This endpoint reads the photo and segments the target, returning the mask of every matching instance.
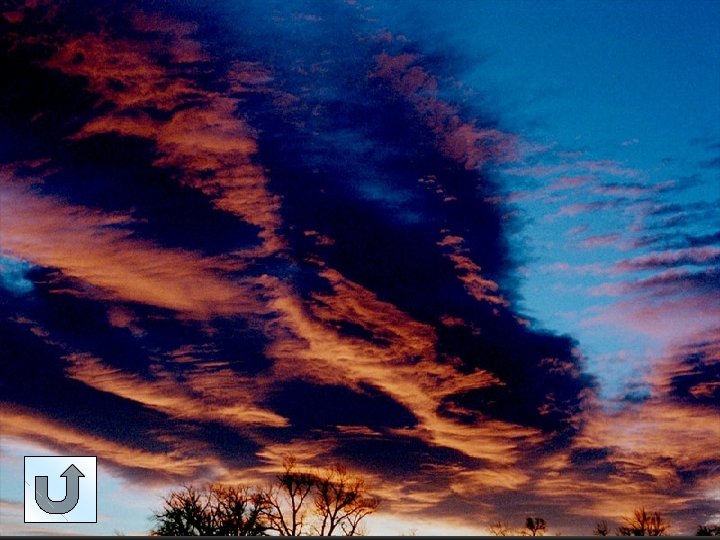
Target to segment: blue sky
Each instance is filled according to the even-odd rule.
[[[528,143],[548,148],[530,156],[531,163],[549,167],[570,161],[557,154],[577,154],[576,161],[612,161],[633,177],[620,177],[620,181],[653,185],[693,175],[699,176],[690,189],[672,195],[672,202],[683,204],[720,198],[719,170],[701,166],[716,157],[720,120],[720,3],[709,1],[691,4],[669,1],[581,2],[486,1],[482,2],[399,2],[373,6],[381,20],[392,20],[393,30],[422,41],[433,52],[434,35],[441,49],[450,44],[469,64],[460,77],[463,84],[476,90],[500,114],[503,127],[524,137]],[[568,229],[568,219],[549,222],[546,217],[557,206],[539,203],[537,197],[518,204],[527,225],[522,231],[523,241],[516,247],[527,259],[526,274],[520,285],[524,308],[540,325],[578,337],[591,365],[605,383],[604,390],[615,398],[638,373],[636,367],[616,360],[619,350],[644,363],[648,355],[661,355],[666,344],[639,334],[630,335],[616,328],[589,328],[581,324],[585,311],[610,300],[588,296],[587,290],[607,277],[586,273],[549,280],[545,268],[560,261],[577,265],[611,263],[641,250],[608,246],[590,251],[577,249],[562,238]],[[586,217],[571,227],[586,226],[594,235],[608,235],[632,226],[633,216],[619,208]],[[531,173],[520,178],[541,187],[543,183],[551,184],[561,173],[538,179]],[[505,176],[505,188],[511,193],[519,188],[518,177]],[[688,223],[683,228],[689,232],[706,229],[707,223]],[[588,174],[582,164],[562,173]],[[619,178],[604,173],[600,180],[615,181]],[[608,359],[615,357],[612,369],[608,369]],[[586,193],[573,200],[585,201]]]
[[[686,3],[665,1],[605,2],[535,2],[511,1],[451,2],[444,4],[429,2],[398,2],[374,6],[373,11],[393,19],[393,27],[413,37],[429,37],[423,44],[432,48],[433,34],[437,32],[444,47],[450,41],[463,55],[480,60],[461,77],[465,83],[501,101],[500,105],[510,118],[517,118],[517,127],[525,130],[532,121],[539,121],[538,135],[572,148],[586,144],[596,151],[614,159],[619,143],[637,138],[643,140],[643,152],[635,152],[632,157],[645,167],[654,167],[665,157],[675,157],[680,146],[683,158],[693,138],[717,136],[716,124],[718,120],[717,91],[720,82],[717,20],[720,15],[718,2],[706,1],[695,2],[689,9]]]

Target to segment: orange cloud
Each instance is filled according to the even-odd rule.
[[[673,531],[689,530],[698,524],[688,521],[686,510],[698,499],[714,497],[709,486],[720,481],[720,469],[707,470],[707,464],[720,461],[720,453],[716,449],[720,434],[720,418],[715,407],[677,402],[667,393],[668,387],[666,377],[653,377],[651,398],[641,403],[624,403],[622,409],[614,411],[602,409],[597,402],[588,406],[582,415],[582,429],[569,449],[548,455],[538,463],[533,472],[531,483],[537,487],[537,494],[564,508],[566,514],[589,517],[596,519],[609,518],[619,522],[639,505],[659,510],[666,515],[677,516],[681,521],[674,523]],[[574,451],[601,452],[586,463],[572,462],[569,454]],[[689,480],[681,475],[681,471],[704,471],[701,479]]]
[[[282,427],[287,425],[286,418],[254,404],[253,400],[262,394],[257,379],[239,376],[227,367],[207,365],[196,363],[192,369],[185,370],[181,381],[160,366],[153,368],[152,379],[147,379],[106,365],[98,359],[86,354],[71,353],[64,358],[70,362],[70,366],[66,371],[69,377],[81,381],[89,386],[142,404],[176,418],[218,422],[237,428],[243,428],[251,426]]]
[[[23,440],[30,440],[57,450],[68,455],[100,455],[104,465],[117,468],[124,471],[131,470],[142,471],[147,484],[155,481],[164,482],[171,478],[200,477],[206,469],[221,466],[207,449],[202,447],[202,443],[195,440],[165,437],[165,442],[171,445],[172,449],[168,451],[154,452],[145,450],[140,447],[119,444],[100,437],[77,430],[66,424],[20,407],[0,403],[0,418],[3,428],[3,438],[15,438]]]
[[[133,219],[126,214],[108,214],[84,207],[70,205],[57,198],[40,196],[6,175],[0,178],[0,197],[3,209],[3,224],[0,235],[3,253],[39,266],[58,268],[66,275],[83,281],[97,288],[94,293],[102,298],[142,303],[176,311],[192,317],[204,318],[220,315],[263,312],[262,308],[241,284],[224,278],[222,273],[229,268],[226,261],[206,257],[191,251],[163,248],[146,241],[135,239],[127,226]]]
[[[468,169],[480,168],[488,162],[504,163],[517,160],[517,149],[518,137],[492,128],[481,128],[472,123],[464,122],[455,108],[437,97],[438,89],[438,80],[415,62],[419,59],[416,55],[408,54],[393,55],[382,53],[376,57],[376,68],[372,75],[386,81],[393,91],[401,95],[411,103],[424,123],[438,138],[438,148],[448,157],[462,164]]]
[[[451,483],[452,489],[464,496],[473,497],[481,496],[488,492],[511,491],[522,488],[531,478],[529,472],[525,471],[520,467],[516,466],[504,466],[468,471],[463,471],[453,476]]]
[[[317,295],[307,303],[298,298],[287,285],[269,275],[245,284],[222,277],[229,263],[180,250],[164,249],[130,237],[128,216],[108,216],[10,186],[2,187],[14,201],[6,249],[38,265],[58,267],[66,274],[98,287],[107,298],[146,303],[205,318],[213,315],[276,313],[263,328],[272,341],[266,353],[275,360],[272,380],[300,377],[353,386],[369,381],[417,414],[421,426],[405,434],[504,464],[516,460],[519,446],[539,437],[534,430],[488,419],[474,426],[465,426],[436,413],[443,396],[501,382],[483,370],[461,376],[452,366],[436,362],[434,328],[418,322],[333,270],[322,271],[333,287],[333,295]],[[100,97],[106,111],[85,124],[74,137],[83,138],[108,131],[153,140],[159,156],[154,164],[177,171],[178,182],[203,191],[219,207],[259,227],[263,249],[235,255],[267,256],[282,248],[283,240],[278,236],[280,200],[269,191],[263,170],[254,162],[257,150],[252,129],[237,117],[243,103],[222,94],[200,90],[186,73],[207,57],[192,39],[194,27],[139,13],[133,23],[144,39],[131,41],[100,32],[66,40],[48,65],[67,74],[85,77],[90,90]],[[219,410],[228,405],[219,398],[223,376],[230,385],[236,379],[221,368],[192,374],[183,388],[162,372],[152,384],[104,365],[100,359],[74,354],[69,374],[87,384],[174,414],[180,414],[196,393]],[[395,81],[439,136],[442,152],[472,168],[503,155],[512,139],[507,135],[462,123],[453,108],[434,97],[424,99],[417,91],[436,88],[436,81],[416,65]],[[470,293],[479,299],[500,303],[496,284],[481,277],[479,267],[459,251],[449,254]],[[224,78],[235,91],[269,81],[269,74],[253,64],[239,63]],[[334,327],[341,320],[361,325],[376,341],[341,335]],[[280,426],[285,419],[257,409],[257,422]],[[251,405],[246,403],[227,410],[229,419],[242,417]],[[167,119],[148,114],[147,110],[162,111]],[[157,60],[162,55],[169,56],[169,63]]]
[[[653,398],[646,402],[627,405],[621,412],[590,416],[587,420],[587,426],[579,440],[593,446],[613,447],[618,456],[634,457],[649,461],[667,459],[679,468],[691,467],[713,456],[720,460],[720,452],[713,450],[716,441],[720,440],[720,424],[717,410],[711,407],[695,405],[691,406],[675,403],[657,398]],[[693,444],[687,445],[691,439]]]
[[[483,277],[481,273],[482,269],[469,257],[465,253],[468,251],[461,247],[465,240],[461,237],[447,234],[441,241],[436,243],[440,246],[446,248],[445,256],[452,261],[458,273],[459,278],[463,283],[469,294],[478,301],[505,306],[509,305],[507,301],[498,293],[499,287],[497,283],[489,279]]]
[[[470,456],[489,460],[496,463],[509,464],[517,461],[521,445],[541,443],[542,438],[537,430],[487,418],[473,425],[466,425],[443,416],[437,412],[442,399],[446,396],[491,385],[503,385],[502,381],[482,369],[470,374],[459,374],[452,365],[438,362],[435,349],[436,336],[433,328],[414,320],[391,304],[381,301],[371,292],[333,270],[325,269],[320,273],[331,283],[333,294],[316,294],[311,302],[303,302],[289,293],[280,293],[271,303],[279,318],[268,331],[273,339],[266,353],[275,360],[274,371],[279,378],[305,377],[328,384],[344,384],[357,389],[360,382],[369,383],[382,390],[414,413],[419,420],[419,427],[396,430],[396,434],[418,438],[430,444],[454,448]],[[339,321],[349,321],[365,330],[371,339],[343,335],[334,328]]]
[[[87,122],[74,137],[83,139],[103,132],[142,137],[154,141],[159,156],[154,164],[175,171],[178,181],[207,195],[219,209],[232,213],[260,229],[259,236],[263,243],[260,249],[246,252],[244,256],[268,256],[285,246],[278,234],[280,198],[269,191],[267,176],[256,162],[257,147],[252,129],[237,116],[242,102],[221,93],[202,90],[189,77],[195,73],[184,64],[207,60],[199,44],[188,38],[196,31],[193,24],[182,24],[154,15],[139,13],[134,18],[135,29],[146,33],[147,41],[116,38],[106,33],[89,34],[64,42],[47,65],[70,75],[86,77],[89,90],[99,95],[108,112],[103,112]],[[255,64],[238,62],[222,77],[231,90],[242,84],[259,84],[269,79],[267,72]],[[160,64],[158,58],[168,54],[175,67]],[[149,114],[147,110],[162,111],[168,119],[159,119]]]
[[[195,23],[178,21],[157,13],[150,14],[142,11],[138,11],[132,15],[132,22],[135,29],[145,33],[158,36],[173,61],[179,63],[194,63],[209,60],[201,45],[190,37],[197,32],[198,27]]]

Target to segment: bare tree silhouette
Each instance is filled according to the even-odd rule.
[[[489,527],[491,534],[495,536],[507,536],[511,534],[511,532],[508,526],[508,523],[497,520],[495,524]]]
[[[277,476],[278,484],[270,488],[265,495],[266,503],[264,514],[272,530],[283,536],[298,536],[305,532],[306,521],[308,510],[306,503],[317,481],[317,477],[310,473],[298,471],[295,457],[286,457],[283,463],[284,472]]]
[[[215,486],[215,493],[220,503],[213,517],[216,527],[220,535],[227,536],[238,536],[257,535],[265,532],[267,527],[262,518],[263,511],[266,506],[266,502],[262,494],[245,487]]]
[[[154,514],[157,524],[150,534],[156,536],[231,536],[264,535],[297,536],[310,534],[354,536],[362,533],[362,520],[378,508],[379,500],[369,495],[361,478],[349,474],[346,468],[336,465],[318,473],[300,470],[295,459],[291,457],[283,461],[283,470],[276,478],[276,482],[266,488],[233,487],[216,484],[201,488],[189,485],[164,497],[163,510]]]
[[[331,536],[339,529],[347,536],[353,536],[359,532],[358,527],[362,519],[377,509],[379,503],[376,498],[368,496],[362,479],[350,476],[344,467],[336,465],[328,469],[324,475],[318,477],[316,482],[315,509],[322,518],[321,526],[316,532],[322,536]]]
[[[263,498],[257,493],[252,493],[248,488],[237,488],[218,485],[212,485],[200,489],[186,485],[182,490],[173,492],[165,498],[163,510],[154,515],[158,525],[150,533],[155,536],[213,536],[217,535],[228,536],[239,536],[262,535],[268,529],[261,518],[264,503]]]
[[[606,520],[602,520],[596,524],[595,528],[593,532],[593,535],[598,536],[608,536],[609,532],[609,529],[608,524]]]
[[[547,528],[546,522],[543,518],[537,517],[526,517],[525,528],[526,530],[521,531],[523,535],[534,536],[542,536]]]
[[[657,512],[647,512],[643,506],[641,508],[635,509],[632,516],[624,518],[625,525],[618,528],[617,534],[621,536],[658,536],[665,535],[670,526],[669,522],[665,519]]]

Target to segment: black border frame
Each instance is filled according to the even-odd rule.
[[[26,460],[29,458],[95,458],[95,521],[72,521],[66,519],[65,523],[98,523],[98,489],[97,466],[97,456],[85,455],[75,455],[71,456],[61,455],[33,455],[29,456],[23,456],[23,481],[25,484],[26,478]],[[27,506],[28,504],[25,485],[23,485],[23,518],[25,524],[50,523],[64,523],[61,521],[54,521],[50,522],[44,521],[27,521]]]

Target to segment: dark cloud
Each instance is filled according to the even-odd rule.
[[[39,340],[31,331],[16,324],[4,321],[2,326],[3,340],[7,362],[3,362],[3,401],[11,407],[24,407],[45,415],[68,427],[80,429],[91,436],[96,436],[113,442],[124,443],[153,452],[168,451],[168,446],[147,435],[162,424],[171,429],[180,429],[179,425],[169,424],[165,415],[145,408],[138,404],[120,398],[110,393],[99,392],[79,382],[67,379],[63,373],[62,351]],[[115,411],[110,416],[107,411]]]
[[[610,451],[605,448],[579,448],[573,450],[570,455],[570,461],[575,465],[581,465],[605,460],[610,455]]]
[[[716,268],[710,268],[697,271],[683,270],[671,270],[643,279],[638,280],[628,284],[628,289],[638,291],[656,291],[657,293],[669,296],[676,294],[682,295],[686,293],[694,292],[698,294],[711,293],[719,289],[718,280],[720,276],[720,269]],[[710,297],[709,299],[713,304],[714,302]]]
[[[703,167],[711,169],[720,169],[720,156],[718,156],[701,162],[700,165]]]
[[[398,481],[411,475],[422,478],[427,473],[432,475],[436,466],[454,468],[452,467],[470,468],[482,466],[482,461],[471,458],[461,452],[445,447],[425,444],[414,437],[408,437],[400,434],[392,437],[343,438],[335,451],[336,455],[348,460],[362,470],[381,475],[392,481]],[[422,479],[432,484],[449,482],[450,478],[446,473],[438,478]]]
[[[711,246],[720,244],[720,232],[716,232],[708,234],[693,235],[676,231],[671,231],[667,232],[643,235],[632,243],[637,247],[654,247],[662,249],[675,249],[691,247],[700,247]]]
[[[669,250],[661,252],[657,252],[616,263],[615,268],[620,271],[663,270],[661,269],[676,268],[690,265],[703,266],[712,266],[720,262],[720,248],[709,246],[705,246],[674,250]]]
[[[338,385],[319,385],[297,380],[287,382],[272,391],[273,395],[270,401],[272,408],[287,418],[298,435],[314,429],[325,429],[340,426],[362,426],[372,429],[415,427],[417,420],[412,413],[376,389],[365,385],[357,391]]]
[[[720,402],[720,366],[718,362],[720,347],[720,343],[716,340],[693,343],[682,348],[680,361],[674,363],[674,370],[669,375],[670,394],[676,399],[689,403],[717,407]]]
[[[101,134],[79,141],[70,142],[53,161],[60,170],[46,175],[41,189],[43,193],[60,196],[72,203],[87,205],[110,212],[129,211],[137,220],[133,227],[135,234],[168,247],[179,247],[202,251],[212,255],[254,245],[257,241],[258,228],[244,222],[228,212],[219,210],[200,192],[178,184],[167,171],[152,166],[157,157],[154,145],[146,140],[114,134]]]

